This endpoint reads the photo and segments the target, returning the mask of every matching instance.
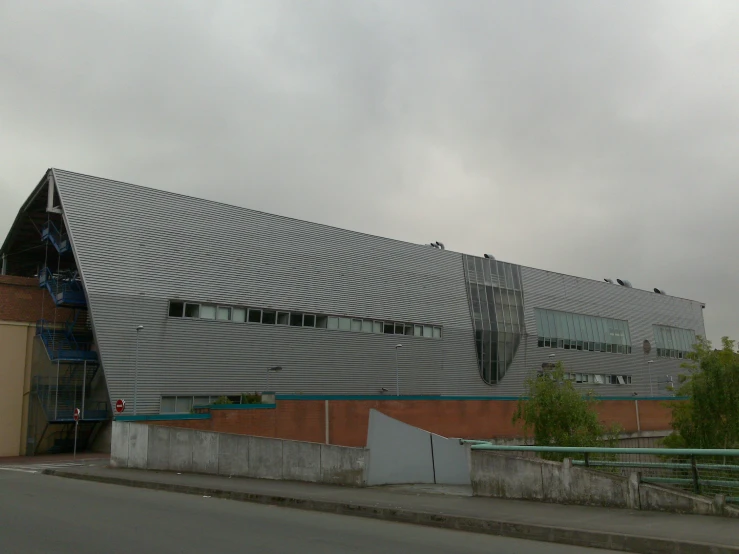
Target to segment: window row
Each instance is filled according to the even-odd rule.
[[[686,358],[688,353],[693,352],[696,341],[695,330],[685,329],[661,325],[653,325],[653,329],[658,357],[681,358]]]
[[[545,339],[538,336],[538,346],[555,348],[579,350],[583,351],[602,352],[622,354],[632,354],[632,347],[607,343],[600,343],[580,341],[574,341],[563,339]]]
[[[204,406],[209,405],[217,401],[222,396],[161,396],[160,413],[164,414],[171,413],[190,413],[194,406]],[[227,397],[234,403],[239,403],[241,399],[240,395]]]
[[[625,354],[631,353],[631,338],[627,321],[614,319],[535,308],[535,313],[539,347],[559,348]]]
[[[628,375],[588,374],[584,373],[565,373],[564,376],[566,380],[570,380],[576,383],[604,384],[619,385],[623,385],[632,384],[632,376]]]
[[[369,319],[351,318],[308,313],[237,307],[176,301],[169,301],[169,316],[180,318],[206,319],[244,323],[253,323],[299,327],[322,328],[322,329],[380,334],[390,334],[439,339],[443,336],[441,326],[381,321]]]

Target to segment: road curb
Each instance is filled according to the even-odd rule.
[[[93,475],[54,469],[45,469],[42,474],[109,484],[211,497],[345,515],[350,515],[397,522],[516,538],[644,554],[739,554],[739,547],[656,538],[523,523],[490,520],[396,508],[389,508],[349,503],[215,489],[186,485],[162,483],[116,477]]]

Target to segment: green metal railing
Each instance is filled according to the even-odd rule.
[[[631,473],[639,473],[641,482],[676,488],[708,496],[720,494],[725,496],[727,502],[739,502],[739,449],[689,449],[643,448],[569,447],[541,446],[509,446],[495,445],[486,441],[462,440],[462,443],[470,444],[472,450],[524,453],[529,456],[539,456],[550,459],[571,458],[574,465],[612,473],[618,473],[625,476]]]

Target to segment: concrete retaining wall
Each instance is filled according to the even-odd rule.
[[[627,477],[575,467],[568,458],[562,463],[481,451],[471,451],[471,480],[474,495],[502,498],[534,500],[557,503],[589,505],[707,515],[739,516],[739,510],[726,506],[723,497],[709,498],[640,482],[639,475],[634,473]]]
[[[111,466],[120,467],[273,479],[304,481],[356,486],[365,486],[367,482],[368,450],[361,448],[342,447],[314,443],[221,433],[116,421],[113,425],[111,445]]]

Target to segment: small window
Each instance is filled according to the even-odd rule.
[[[316,316],[316,327],[319,328],[327,328],[328,324],[328,317],[323,315],[320,315]]]
[[[194,397],[193,402],[193,406],[205,406],[209,404],[210,402],[210,398],[209,396],[205,396],[203,397]]]
[[[198,318],[200,314],[200,304],[193,304],[187,303],[185,306],[185,317],[192,318]]]
[[[289,323],[290,318],[290,314],[289,314],[285,312],[277,312],[277,325],[288,325]]]
[[[337,317],[328,317],[328,329],[333,330],[338,330],[339,328],[339,318]]]
[[[204,319],[210,319],[212,320],[216,318],[216,306],[212,305],[201,305],[200,317]]]
[[[347,331],[351,330],[351,319],[341,317],[343,318],[339,318],[339,330],[343,331]]]
[[[234,322],[241,323],[245,322],[246,318],[246,309],[242,308],[234,308],[233,311],[232,315],[232,319]]]
[[[170,301],[169,306],[169,317],[183,317],[184,303],[180,302]]]
[[[552,346],[551,345],[550,339],[547,338],[543,340],[543,346],[548,347]]]
[[[433,327],[431,326],[423,326],[423,336],[426,338],[433,338]]]
[[[581,374],[576,374],[576,382],[578,383],[582,383],[583,381],[583,375]]]
[[[263,311],[262,312],[262,321],[260,321],[264,324],[268,324],[272,325],[276,324],[276,313],[273,311],[269,311],[265,310]],[[250,311],[250,316],[251,314],[251,309]]]
[[[421,325],[414,325],[414,336],[418,337],[422,337],[423,335],[423,326]]]
[[[160,413],[175,413],[175,409],[176,397],[172,396],[163,396],[161,399],[160,409]]]
[[[191,396],[178,396],[176,400],[175,413],[189,413],[192,409],[192,405],[193,397]]]
[[[217,319],[221,321],[231,321],[231,313],[232,311],[230,307],[221,307],[220,305],[217,309]]]
[[[373,333],[380,334],[384,333],[383,332],[383,323],[378,321],[373,321],[372,324],[372,329]]]
[[[315,327],[316,321],[316,316],[312,314],[304,314],[303,317],[303,326],[306,327]]]
[[[408,336],[413,336],[414,333],[412,325],[405,325],[404,328],[404,334]]]
[[[404,334],[404,325],[401,323],[396,323],[395,326],[395,334],[400,334],[400,335]]]
[[[261,323],[262,321],[262,311],[258,309],[251,309],[251,307],[248,311],[248,321],[251,323]]]
[[[392,323],[384,323],[383,326],[383,330],[384,334],[393,334],[394,332],[394,324]]]
[[[370,320],[363,320],[361,330],[365,333],[372,333],[373,331],[373,322]]]
[[[438,339],[440,339],[442,335],[442,332],[440,327],[433,327],[433,338]]]
[[[352,321],[351,319],[351,330],[357,332],[361,331],[362,327],[362,320],[357,319],[353,319]]]
[[[303,324],[303,314],[301,313],[291,313],[290,316],[290,326],[301,327]]]
[[[621,375],[617,376],[618,384],[621,385],[626,385],[624,376],[619,376]]]
[[[605,376],[601,374],[597,374],[593,376],[593,382],[596,384],[604,384],[605,380],[604,377]]]

